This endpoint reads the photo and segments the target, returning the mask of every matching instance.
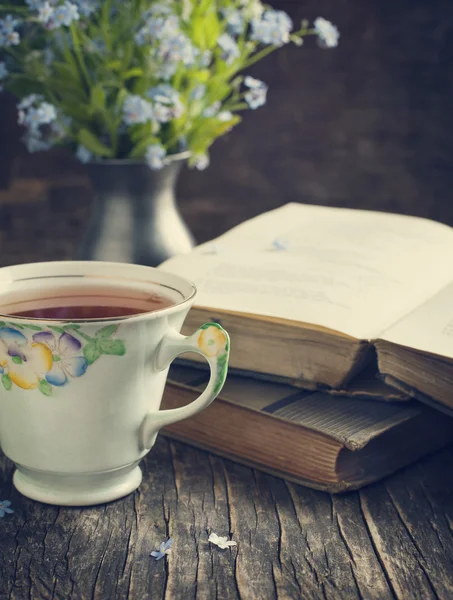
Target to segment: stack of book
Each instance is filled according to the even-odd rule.
[[[220,322],[231,335],[230,375],[220,397],[202,413],[166,428],[166,435],[303,484],[333,492],[356,489],[453,442],[453,420],[443,413],[453,415],[453,228],[421,218],[365,211],[290,204],[245,222],[211,242],[198,246],[191,254],[170,259],[160,267],[193,280],[199,291],[195,306],[188,315],[183,332],[190,334],[204,321]],[[198,354],[172,368],[162,408],[173,408],[190,402],[206,384],[208,374]]]

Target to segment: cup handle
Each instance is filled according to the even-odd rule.
[[[179,355],[186,352],[195,352],[205,357],[210,367],[210,378],[206,388],[199,397],[186,406],[174,409],[151,411],[145,417],[140,429],[140,450],[147,450],[151,448],[158,431],[163,427],[191,416],[206,408],[219,394],[225,382],[228,368],[228,362],[230,347],[229,334],[218,323],[205,323],[193,335],[186,337],[172,330],[165,335],[158,347],[154,366],[157,371],[163,371]]]

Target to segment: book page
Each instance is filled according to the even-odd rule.
[[[413,349],[428,352],[453,359],[453,283],[450,283],[433,297],[417,308],[383,333],[380,337],[381,339],[409,347]]]
[[[211,242],[198,246],[191,254],[167,260],[161,267],[194,281],[199,291],[195,306],[242,312],[287,319],[328,327],[361,339],[372,338],[445,286],[453,278],[450,266],[453,260],[453,229],[439,223],[419,218],[375,212],[297,204],[290,204],[249,220]]]

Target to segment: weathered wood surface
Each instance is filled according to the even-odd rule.
[[[26,500],[11,487],[12,464],[4,458],[0,458],[0,499],[11,498],[16,513],[0,518],[0,599],[116,600],[132,599],[200,600],[343,599],[452,599],[453,595],[453,449],[448,449],[362,491],[335,497],[286,482],[161,437],[143,464],[144,479],[139,491],[121,500],[99,507],[76,509],[52,507]],[[238,547],[223,552],[207,542],[210,531],[233,537]],[[148,554],[170,535],[175,540],[170,557],[157,562]]]

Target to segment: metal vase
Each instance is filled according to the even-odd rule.
[[[145,163],[133,161],[111,160],[86,164],[91,181],[95,197],[92,215],[85,235],[74,257],[79,260],[96,260],[133,263],[151,266],[157,266],[165,260],[175,255],[189,252],[194,245],[194,240],[179,212],[175,197],[175,186],[185,158],[182,154],[160,170],[151,170]]]

